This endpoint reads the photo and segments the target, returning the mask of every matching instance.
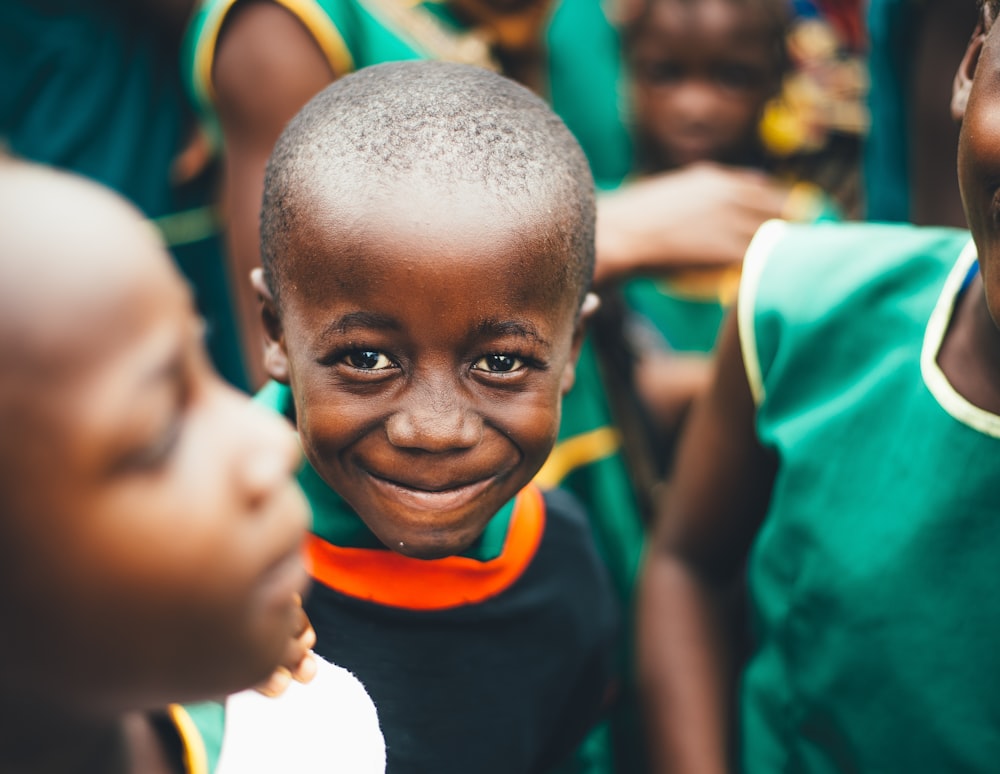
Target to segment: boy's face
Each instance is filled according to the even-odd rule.
[[[743,164],[756,145],[757,125],[766,101],[775,94],[780,79],[773,43],[769,38],[761,10],[754,5],[739,6],[725,0],[710,0],[694,3],[653,0],[654,7],[636,35],[630,52],[635,120],[657,170],[669,169],[699,161]]]
[[[460,553],[480,535],[491,517],[531,479],[551,451],[559,424],[561,396],[570,388],[583,325],[578,323],[578,291],[559,276],[568,257],[549,245],[538,226],[484,205],[481,191],[450,197],[420,189],[340,215],[338,222],[352,222],[351,234],[335,227],[323,207],[313,207],[288,246],[280,332],[267,360],[273,377],[292,384],[301,442],[307,456],[324,480],[346,499],[386,547],[414,557],[433,558]]]
[[[954,115],[962,121],[958,153],[958,177],[967,219],[978,249],[988,305],[993,318],[1000,326],[1000,119],[1000,41],[987,11],[986,25],[980,25],[973,37],[956,77],[952,107]]]
[[[6,447],[5,482],[13,506],[0,523],[0,575],[3,591],[0,655],[11,673],[0,672],[1,689],[46,694],[52,700],[112,711],[217,695],[246,687],[270,674],[295,630],[297,601],[306,581],[299,550],[307,523],[307,507],[292,478],[299,456],[292,431],[282,419],[268,415],[220,381],[205,358],[201,327],[187,290],[152,239],[121,243],[125,259],[117,275],[101,272],[77,283],[80,291],[47,296],[45,313],[33,319],[35,365],[49,375],[34,391],[22,386],[5,432],[19,441]]]

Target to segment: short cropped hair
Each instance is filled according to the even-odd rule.
[[[390,190],[397,181],[415,181],[443,193],[453,186],[473,184],[512,215],[524,214],[538,223],[568,261],[562,275],[578,289],[580,302],[589,288],[594,266],[595,187],[587,159],[566,126],[541,99],[519,84],[490,71],[473,66],[431,61],[392,62],[365,68],[336,81],[313,98],[286,127],[275,146],[266,169],[261,217],[261,253],[265,280],[279,308],[289,256],[286,247],[300,215],[319,194],[342,199]]]
[[[1000,9],[1000,0],[978,0],[977,4],[981,11],[987,11],[990,19],[995,19]]]

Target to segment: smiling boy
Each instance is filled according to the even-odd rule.
[[[276,384],[261,397],[295,421],[309,465],[300,477],[315,512],[311,553],[317,585],[306,606],[318,635],[317,652],[357,673],[379,706],[391,772],[531,772],[548,770],[571,750],[597,716],[607,691],[614,626],[612,593],[582,517],[564,493],[542,495],[530,483],[558,435],[560,398],[571,387],[586,317],[596,304],[587,292],[593,264],[594,193],[586,160],[567,129],[542,101],[517,84],[480,68],[425,62],[378,65],[341,79],[314,98],[286,129],[269,162],[262,213],[263,271],[255,274],[268,335],[265,363]]]

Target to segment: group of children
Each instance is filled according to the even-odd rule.
[[[637,623],[629,606],[643,541],[637,494],[617,508],[607,492],[628,484],[627,447],[581,415],[588,402],[614,422],[608,350],[628,348],[639,305],[618,305],[606,287],[603,340],[588,337],[601,305],[591,286],[656,265],[714,264],[769,214],[767,203],[717,214],[741,221],[724,249],[713,234],[673,234],[651,218],[683,173],[787,207],[787,189],[755,172],[696,166],[708,160],[757,166],[756,120],[780,79],[779,4],[758,0],[651,0],[625,38],[648,119],[642,145],[653,177],[595,197],[603,166],[555,95],[574,93],[557,14],[584,14],[585,3],[475,3],[399,5],[334,2],[207,3],[194,25],[193,71],[226,145],[231,243],[255,296],[267,383],[253,403],[213,374],[190,297],[146,220],[99,185],[16,160],[0,160],[3,468],[0,770],[34,772],[454,771],[459,772],[642,771],[694,771],[989,771],[1000,747],[991,654],[999,627],[988,606],[995,543],[990,454],[1000,436],[995,180],[1000,144],[991,122],[998,59],[997,2],[979,4],[980,20],[957,75],[952,110],[963,119],[958,174],[971,232],[903,226],[767,224],[753,237],[710,375],[698,384],[642,567]],[[625,388],[641,380],[646,412],[669,386],[624,357]],[[574,497],[555,485],[575,468],[605,464]],[[298,83],[282,79],[286,51],[269,45],[297,36]],[[655,34],[688,39],[687,58],[661,55]],[[437,57],[427,41],[478,64],[382,61]],[[554,103],[482,65],[485,54]],[[641,695],[646,734],[634,734],[635,688]],[[628,657],[636,624],[639,674],[633,682]],[[590,124],[593,148],[619,131]],[[268,46],[241,45],[270,30]],[[595,15],[594,41],[609,32]]]

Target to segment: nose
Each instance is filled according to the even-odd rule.
[[[243,395],[226,387],[235,422],[229,426],[240,429],[234,435],[233,443],[239,456],[238,474],[244,490],[254,504],[266,501],[287,487],[301,464],[302,452],[291,423],[270,410],[251,402]]]
[[[676,116],[682,118],[687,124],[700,124],[709,122],[716,108],[717,102],[715,91],[712,86],[706,79],[692,78],[684,81],[675,87],[673,106]]]
[[[409,390],[385,423],[389,442],[398,447],[433,452],[441,452],[468,449],[478,444],[482,437],[483,429],[481,416],[469,405],[469,400],[463,393],[461,386],[450,380],[444,380],[434,383],[424,383]]]

